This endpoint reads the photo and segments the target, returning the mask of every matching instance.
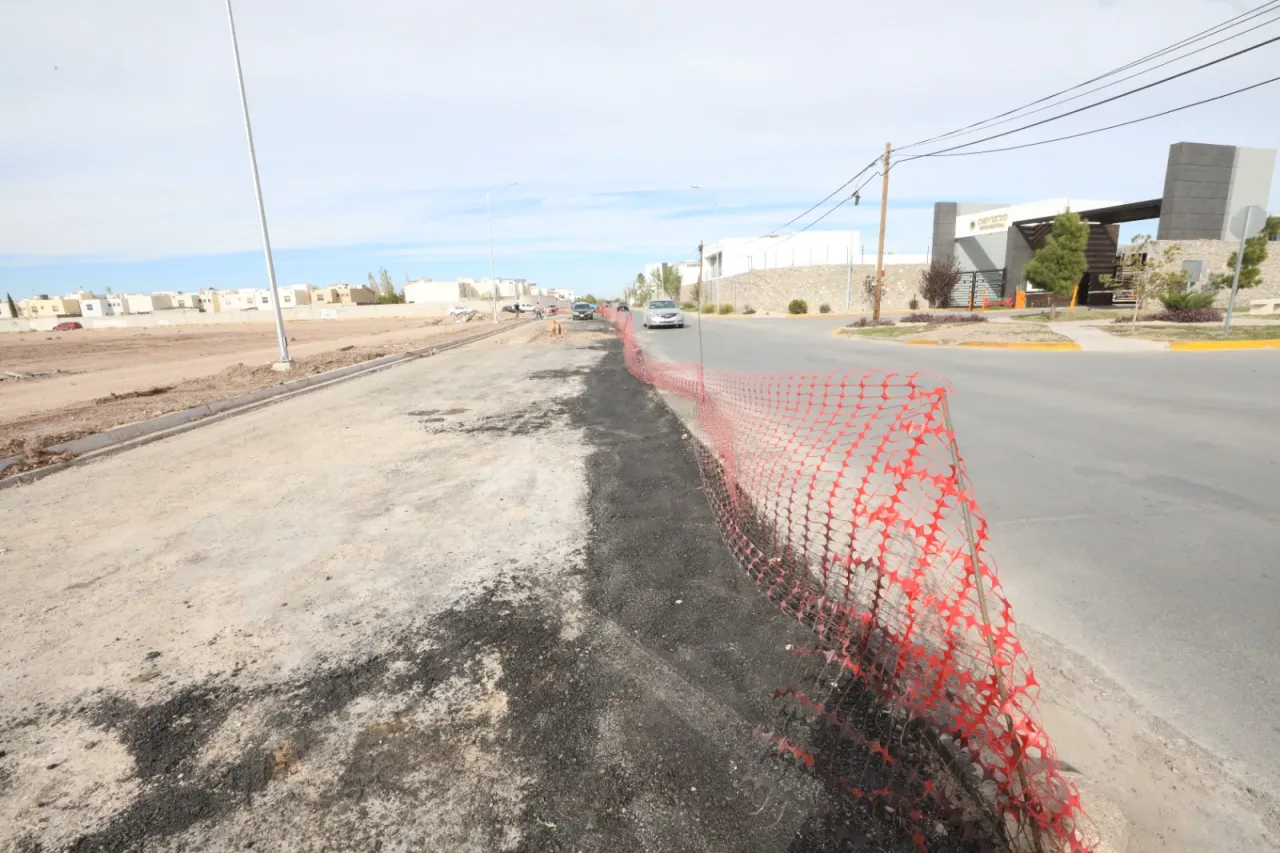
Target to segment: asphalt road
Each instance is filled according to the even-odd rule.
[[[951,383],[958,440],[991,530],[993,551],[1018,620],[1097,664],[1152,713],[1220,758],[1236,773],[1272,792],[1280,790],[1280,529],[1280,355],[1266,352],[1114,354],[949,350],[837,339],[828,333],[847,320],[715,319],[705,322],[700,337],[707,367],[757,372],[861,372],[874,368],[930,372]],[[637,331],[650,354],[674,360],[697,360],[700,336],[696,321],[684,330]]]

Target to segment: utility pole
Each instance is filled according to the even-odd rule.
[[[879,322],[881,314],[881,305],[883,293],[884,254],[886,227],[891,149],[891,143],[886,143],[882,167],[883,179],[879,236],[877,258],[876,282],[873,315],[873,322]]]
[[[235,29],[231,0],[226,0],[228,19],[249,155],[262,236],[279,352],[279,360],[272,368],[279,371],[289,371],[293,365],[289,354],[268,232],[268,228],[251,128],[249,111]]]
[[[698,274],[697,287],[699,315],[702,303],[703,261],[704,244],[701,240],[698,247],[699,253],[699,269]]]

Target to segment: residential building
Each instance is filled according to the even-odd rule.
[[[220,292],[215,290],[202,290],[194,295],[194,301],[197,309],[202,312],[209,313],[214,313],[221,310]]]
[[[84,317],[104,317],[113,315],[110,302],[107,298],[92,298],[79,300],[81,315]]]
[[[311,304],[312,287],[308,284],[284,286],[278,288],[281,308],[295,308],[301,305]],[[263,289],[258,292],[258,306],[260,310],[269,310],[272,304],[271,293],[270,289]]]
[[[120,316],[132,313],[129,309],[127,298],[123,295],[117,294],[108,294],[106,298],[108,305],[110,315]]]
[[[199,310],[200,306],[199,301],[199,294],[193,293],[173,292],[175,293],[166,293],[170,298],[173,308],[178,308],[190,310]]]
[[[312,294],[314,302],[324,304],[376,304],[377,296],[372,289],[364,286],[352,286],[344,284],[333,285],[333,286],[315,289]]]
[[[168,294],[160,293],[150,294],[126,294],[124,298],[128,313],[135,314],[149,314],[162,310],[171,310],[174,306],[171,298]]]
[[[809,231],[761,238],[725,238],[706,245],[703,254],[703,280],[735,275],[760,269],[837,265],[862,262],[860,235],[858,231]],[[693,263],[693,277],[684,284],[697,282],[697,264]]]
[[[18,312],[16,317],[10,307],[9,299],[0,299],[0,319],[20,319],[26,316],[25,310],[25,301],[15,301],[14,306]]]
[[[79,300],[63,297],[51,298],[45,294],[27,301],[27,316],[32,319],[41,318],[80,316]]]
[[[406,283],[403,291],[406,303],[432,303],[453,302],[461,298],[461,286],[459,281],[436,281],[429,279],[422,279]]]

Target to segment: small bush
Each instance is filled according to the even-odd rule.
[[[856,321],[846,325],[846,328],[867,328],[879,326],[891,326],[895,325],[892,321],[881,319],[883,320],[875,321],[868,317],[862,317]]]
[[[714,314],[716,309],[715,304],[709,304],[701,306],[700,313],[705,314]]]
[[[747,305],[744,309],[742,313],[745,315],[752,315],[756,313],[756,309],[749,305]]]
[[[819,307],[819,313],[824,314],[828,314],[832,312],[832,309],[830,305],[826,303],[822,303]]]
[[[727,315],[733,313],[733,305],[729,303],[724,303],[719,306],[718,313],[722,315]]]
[[[698,311],[698,306],[693,302],[684,302],[680,304],[683,311]]]
[[[1147,318],[1151,320],[1179,323],[1218,323],[1223,321],[1224,315],[1218,309],[1210,307],[1169,310],[1156,313]]]
[[[1216,294],[1212,292],[1185,292],[1172,291],[1160,295],[1159,299],[1167,312],[1192,311],[1211,308]]]
[[[949,324],[987,322],[987,318],[979,314],[933,314],[926,312],[908,314],[899,322],[908,323]]]
[[[788,305],[788,313],[795,315],[808,314],[808,306],[806,301],[802,299],[792,299]]]
[[[910,300],[908,306],[911,311],[915,311],[919,309],[919,299],[913,296]]]

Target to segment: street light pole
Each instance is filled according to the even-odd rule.
[[[491,265],[491,289],[493,304],[493,320],[496,324],[499,320],[498,299],[498,284],[496,278],[496,270],[494,257],[491,206],[490,198],[491,194],[499,189],[517,185],[519,182],[511,182],[498,188],[492,189],[486,192],[486,200],[489,250]]]
[[[237,41],[231,0],[226,0],[227,12],[237,78],[259,218],[279,349],[279,360],[273,367],[284,372],[290,369],[292,362],[289,354],[269,237],[268,228],[251,128],[249,111]]]

